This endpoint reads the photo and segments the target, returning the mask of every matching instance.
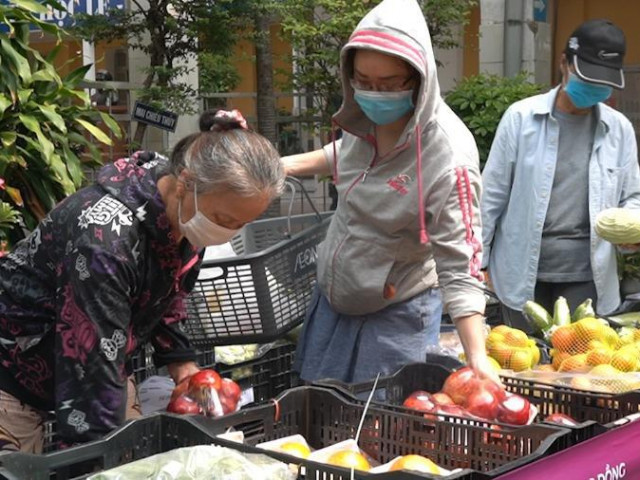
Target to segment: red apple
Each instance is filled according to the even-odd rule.
[[[419,390],[414,392],[406,398],[402,405],[407,408],[408,408],[422,412],[431,412],[436,405],[430,393],[425,391]]]
[[[499,403],[497,415],[497,418],[499,422],[515,425],[524,425],[528,422],[530,414],[530,402],[523,397],[508,392],[505,399]]]
[[[488,390],[492,393],[499,402],[502,402],[506,397],[506,392],[504,388],[498,384],[490,380],[487,379],[482,381],[481,388]]]
[[[171,401],[173,401],[179,397],[188,393],[189,387],[189,383],[190,379],[188,376],[175,386],[172,392],[171,397]]]
[[[197,402],[190,398],[184,395],[182,395],[173,400],[169,403],[167,407],[167,411],[171,413],[182,414],[197,414],[201,413],[201,409]]]
[[[455,404],[453,400],[446,393],[442,392],[437,392],[433,394],[432,393],[432,397],[434,401],[434,402],[440,405],[453,405]]]
[[[494,420],[498,413],[498,408],[499,402],[493,393],[487,389],[479,388],[470,394],[466,400],[465,407],[468,413],[480,418],[490,420]]]
[[[222,384],[220,388],[220,392],[221,397],[226,397],[231,399],[236,403],[240,400],[242,392],[241,388],[236,382],[232,380],[227,378],[222,378]]]
[[[205,369],[201,370],[190,377],[189,386],[189,390],[198,390],[204,388],[212,388],[216,390],[219,390],[222,384],[222,378],[215,370]]]
[[[457,405],[465,405],[465,400],[471,393],[477,389],[480,382],[470,367],[464,367],[452,373],[445,381],[442,391],[450,397]]]
[[[568,415],[560,413],[552,413],[543,420],[546,422],[557,424],[561,426],[570,427],[574,427],[580,424],[575,419]]]
[[[459,406],[454,404],[455,405],[437,405],[434,410],[434,413],[454,416],[461,417],[468,417],[467,412],[463,408]]]

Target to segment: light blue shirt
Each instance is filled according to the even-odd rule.
[[[505,113],[499,125],[483,174],[483,194],[481,205],[483,228],[483,267],[488,268],[495,291],[501,302],[513,309],[520,310],[526,301],[534,298],[542,233],[553,183],[558,152],[559,124],[551,114],[559,87],[545,94],[531,97],[513,104]],[[640,175],[635,134],[632,125],[625,116],[600,102],[595,109],[597,120],[594,142],[589,162],[589,186],[590,252],[593,275],[598,297],[598,314],[609,314],[620,305],[620,298],[615,246],[596,235],[594,228],[596,215],[604,209],[614,207],[640,208]],[[566,198],[569,203],[572,198],[571,192],[566,192]]]

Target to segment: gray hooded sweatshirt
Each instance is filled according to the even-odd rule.
[[[444,310],[454,319],[474,313],[484,313],[485,301],[480,282],[481,248],[481,223],[479,211],[480,179],[478,152],[472,135],[441,98],[429,32],[421,10],[415,0],[384,0],[362,19],[341,53],[341,73],[344,96],[343,104],[332,120],[344,132],[342,140],[324,147],[325,156],[333,171],[339,194],[339,203],[326,237],[318,252],[318,284],[336,312],[351,315],[369,314],[410,298],[432,287],[442,287]],[[377,154],[373,123],[364,114],[356,102],[350,82],[353,65],[348,52],[353,49],[369,49],[403,58],[420,73],[421,81],[414,114],[392,151],[382,157]]]

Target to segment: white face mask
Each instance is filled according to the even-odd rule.
[[[192,245],[198,248],[203,248],[214,245],[221,245],[228,242],[239,230],[233,230],[225,228],[209,220],[203,213],[198,210],[197,197],[197,189],[194,183],[194,194],[195,214],[187,223],[182,223],[181,210],[182,199],[180,199],[178,207],[179,223],[179,229]]]

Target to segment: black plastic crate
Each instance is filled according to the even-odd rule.
[[[195,347],[206,349],[219,345],[266,343],[277,338],[303,321],[316,277],[317,246],[324,239],[330,220],[331,213],[318,214],[308,214],[260,220],[248,224],[231,242],[238,257],[207,261],[202,264],[200,276],[191,294],[187,299],[187,319],[182,327]]]
[[[430,458],[440,466],[449,469],[463,468],[463,471],[446,478],[482,479],[492,478],[556,452],[564,446],[563,438],[569,433],[567,429],[549,425],[539,424],[498,431],[492,429],[490,424],[467,422],[462,420],[440,421],[415,415],[405,409],[391,410],[372,403],[366,412],[359,443],[362,450],[378,462],[385,463],[400,455],[417,454]],[[283,393],[276,402],[241,411],[217,420],[226,427],[243,430],[246,443],[255,444],[297,434],[302,434],[313,449],[323,448],[347,439],[354,438],[364,411],[366,402],[348,399],[333,389],[311,386],[292,389]],[[304,460],[306,478],[344,480],[351,478],[347,470]],[[403,473],[369,477],[356,474],[356,478],[443,478],[436,475]]]
[[[569,428],[570,434],[563,439],[565,448],[579,443],[614,427],[613,422],[631,414],[640,413],[640,390],[618,395],[575,390],[517,378],[501,376],[507,390],[526,398],[539,409],[538,423],[552,413],[564,413],[582,423],[578,426]],[[441,389],[450,371],[438,364],[418,363],[405,366],[393,375],[378,379],[376,402],[388,407],[399,408],[406,397],[416,390],[435,392]],[[373,389],[373,380],[356,384],[347,384],[330,380],[318,382],[333,387],[353,398],[361,398]]]
[[[197,361],[202,368],[215,368],[223,376],[235,380],[243,389],[252,388],[254,400],[251,405],[267,402],[287,389],[300,385],[298,373],[292,370],[293,359],[296,348],[295,344],[287,342],[275,345],[260,357],[234,365],[216,364],[213,351],[198,352]],[[134,357],[134,374],[138,383],[157,373],[151,357],[152,349],[148,348]],[[57,450],[57,439],[55,421],[55,417],[52,412],[44,423],[44,436],[43,453],[50,453]]]
[[[214,367],[222,376],[233,379],[244,389],[252,387],[253,391],[254,403],[259,404],[270,400],[286,390],[299,385],[299,376],[292,368],[296,345],[290,342],[276,344],[260,356],[251,360],[233,365],[228,365],[215,362],[214,351],[200,352],[198,356],[198,363],[204,367]]]
[[[299,387],[283,393],[275,402],[216,419],[199,416],[178,416],[158,414],[130,422],[101,440],[60,452],[39,456],[21,453],[9,453],[0,456],[0,478],[41,480],[77,478],[180,447],[214,443],[252,453],[263,453],[275,458],[304,466],[305,475],[299,478],[319,480],[342,480],[368,478],[373,480],[443,478],[432,475],[406,472],[374,475],[356,472],[354,476],[346,469],[298,459],[279,453],[255,449],[251,445],[295,434],[302,434],[313,448],[321,448],[354,437],[364,410],[364,403],[348,400],[333,390],[315,387]],[[445,468],[464,468],[448,478],[470,480],[492,477],[504,473],[556,451],[559,439],[568,433],[565,429],[543,425],[537,425],[499,432],[483,427],[461,423],[436,421],[403,413],[392,412],[374,405],[365,414],[359,446],[378,462],[387,462],[399,455],[414,453],[429,457]],[[244,432],[246,445],[238,445],[214,437],[232,427]]]
[[[223,433],[213,419],[197,416],[181,417],[164,414],[155,414],[150,416],[129,422],[103,439],[77,447],[45,455],[37,455],[21,453],[8,453],[0,455],[0,479],[15,480],[64,480],[74,478],[83,478],[87,475],[111,468],[153,455],[181,447],[212,443],[216,434]]]

